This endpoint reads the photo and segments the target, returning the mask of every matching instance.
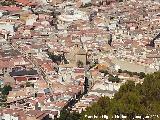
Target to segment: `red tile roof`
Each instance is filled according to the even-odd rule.
[[[9,68],[13,67],[13,62],[8,60],[2,59],[4,60],[0,60],[0,69],[7,68]]]
[[[14,79],[19,82],[26,81],[27,81],[27,78],[22,76],[23,77],[15,77]]]
[[[47,63],[43,63],[45,64],[42,64],[42,68],[47,72],[49,72],[53,71],[52,65]]]
[[[84,71],[84,68],[75,68],[74,71],[74,73],[84,73],[85,69]]]
[[[26,120],[25,112],[21,109],[15,109],[17,108],[13,109],[5,108],[7,109],[4,109],[0,110],[0,114],[9,114],[13,116],[18,117],[18,120]]]
[[[0,10],[7,11],[18,11],[22,9],[20,7],[12,6],[2,6],[1,5]]]
[[[27,115],[37,117],[35,118],[40,120],[46,116],[48,115],[44,112],[39,110],[31,110],[27,112]]]
[[[55,106],[59,107],[63,107],[62,108],[66,106],[67,104],[67,102],[65,101],[59,101],[55,103]]]

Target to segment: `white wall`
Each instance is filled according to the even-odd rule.
[[[0,17],[4,16],[3,15],[3,12],[0,12]]]
[[[82,0],[80,1],[84,4],[91,3],[91,0]]]
[[[18,120],[18,117],[14,117],[14,116],[8,114],[4,114],[2,117],[2,119],[7,120]]]
[[[11,32],[13,35],[14,31],[14,25],[9,23],[0,23],[0,30],[5,30]]]
[[[27,20],[26,21],[26,25],[33,25],[34,22],[36,22],[36,18],[32,18]]]
[[[18,120],[18,117],[11,116],[11,120]]]
[[[48,1],[51,1],[49,0],[36,0],[38,3],[43,4],[47,4]]]

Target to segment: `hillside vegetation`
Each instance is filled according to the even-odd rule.
[[[90,107],[88,107],[86,111],[82,113],[82,115],[81,120],[86,120],[88,119],[83,116],[87,115],[93,116],[95,115],[99,116],[104,115],[112,116],[117,115],[121,116],[123,115],[127,116],[127,120],[131,120],[136,116],[146,117],[148,115],[153,118],[149,118],[155,120],[156,120],[160,119],[156,117],[150,116],[153,115],[159,115],[160,118],[160,116],[160,72],[157,72],[146,76],[144,80],[143,84],[137,84],[137,86],[134,82],[130,81],[129,81],[125,84],[121,86],[119,92],[115,94],[114,98],[112,99],[107,98],[109,97],[103,97],[99,99],[97,103],[95,103]],[[95,120],[104,120],[101,118],[97,119]]]

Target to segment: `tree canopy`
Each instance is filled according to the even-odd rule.
[[[118,69],[118,73],[127,73],[127,74],[131,76],[129,77],[133,77],[133,75],[135,75],[139,77],[141,79],[143,79],[145,77],[145,73],[143,72],[138,73],[136,72],[132,72],[125,70],[124,71],[120,69]]]
[[[6,103],[5,103],[7,99],[7,95],[10,93],[8,92],[12,90],[12,87],[10,85],[6,85],[3,87],[0,86],[0,107],[5,107],[6,105]]]
[[[141,118],[143,118],[148,115],[158,115],[160,118],[160,72],[156,72],[152,74],[145,75],[144,81],[141,85],[140,83],[136,84],[132,81],[129,81],[120,87],[119,91],[115,94],[114,98],[110,99],[110,98],[105,96],[100,98],[97,102],[93,103],[90,107],[86,108],[86,111],[84,111],[80,114],[74,112],[72,113],[67,110],[63,110],[61,113],[59,120],[88,120],[88,118],[84,116],[86,115],[91,116],[100,116],[105,115],[109,116],[109,118],[116,115],[120,116],[120,120],[122,119],[122,115],[128,116],[126,120],[132,120],[136,116],[141,116]],[[159,118],[151,116],[150,117],[151,120],[159,120]],[[104,120],[104,118],[100,118],[100,117],[95,120]],[[144,75],[143,73],[140,74]]]
[[[12,87],[9,85],[5,85],[1,90],[2,95],[8,95],[10,93],[8,92],[12,90]]]
[[[60,114],[60,118],[57,119],[60,120],[79,120],[81,115],[79,113],[73,112],[69,112],[68,110],[64,109],[63,109]]]
[[[146,75],[143,83],[141,84],[135,84],[134,82],[130,81],[129,81],[120,87],[119,92],[116,93],[113,99],[111,99],[107,97],[102,97],[98,100],[99,101],[95,103],[94,102],[92,106],[87,108],[82,114],[81,120],[85,120],[89,119],[84,116],[87,115],[95,115],[99,116],[104,115],[112,116],[117,115],[121,116],[122,115],[126,115],[128,120],[133,120],[133,117],[137,115],[144,117],[148,115],[155,115],[155,114],[160,116],[160,72],[156,72],[156,73]],[[102,120],[104,119],[100,118],[96,120]],[[158,120],[158,118],[154,118],[154,120]],[[142,73],[141,73],[141,74],[145,75]]]

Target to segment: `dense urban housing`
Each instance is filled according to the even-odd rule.
[[[137,119],[147,119],[160,120],[160,72],[159,74],[160,67],[160,0],[0,0],[0,120],[84,120],[95,119],[99,120],[110,119],[126,119],[130,120]]]

